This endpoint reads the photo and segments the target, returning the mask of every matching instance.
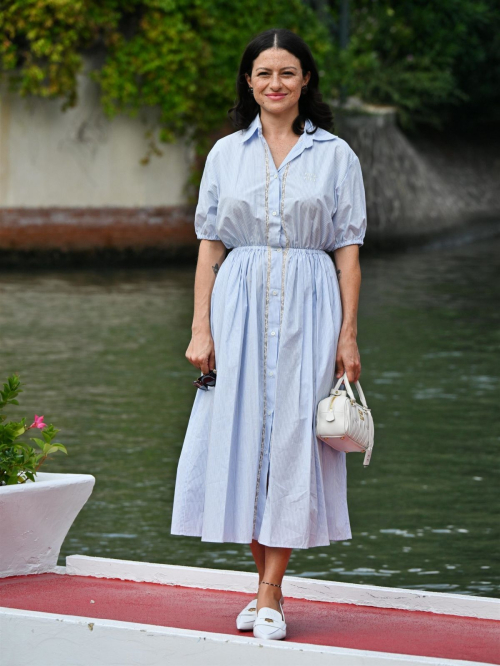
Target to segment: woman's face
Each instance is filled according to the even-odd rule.
[[[286,112],[296,106],[301,95],[302,86],[308,83],[310,76],[309,72],[303,77],[300,60],[286,50],[278,48],[270,48],[260,53],[254,62],[251,76],[245,74],[249,87],[253,87],[255,101],[269,113],[278,114]]]

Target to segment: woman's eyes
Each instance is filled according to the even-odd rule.
[[[283,75],[292,75],[293,77],[294,73],[292,72],[284,72]],[[268,73],[264,72],[262,72],[257,76],[268,75]]]

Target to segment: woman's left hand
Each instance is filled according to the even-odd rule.
[[[337,347],[335,372],[338,380],[346,371],[348,381],[354,383],[359,380],[361,372],[361,365],[360,356],[356,340],[356,336],[353,332],[341,330]]]

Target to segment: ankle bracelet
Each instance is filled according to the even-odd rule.
[[[280,585],[264,581],[261,581],[261,583],[262,583],[275,586],[281,588],[281,583]]]

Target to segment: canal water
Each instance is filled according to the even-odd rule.
[[[466,245],[376,256],[361,253],[362,283],[358,324],[362,368],[361,383],[375,419],[375,448],[369,468],[363,469],[361,454],[348,453],[348,498],[353,539],[325,547],[293,551],[287,573],[320,579],[500,597],[499,537],[499,448],[498,408],[499,388],[499,270],[500,238]],[[40,471],[92,473],[97,479],[93,494],[77,518],[64,542],[58,564],[65,564],[65,555],[78,554],[154,562],[254,571],[248,545],[202,543],[200,539],[169,535],[176,468],[195,391],[191,383],[198,373],[183,356],[190,339],[194,270],[192,266],[160,270],[138,270],[4,273],[0,275],[0,305],[1,381],[16,370],[25,384],[20,407],[8,408],[9,416],[38,414],[61,429],[58,439],[67,445],[68,456],[57,452]]]

